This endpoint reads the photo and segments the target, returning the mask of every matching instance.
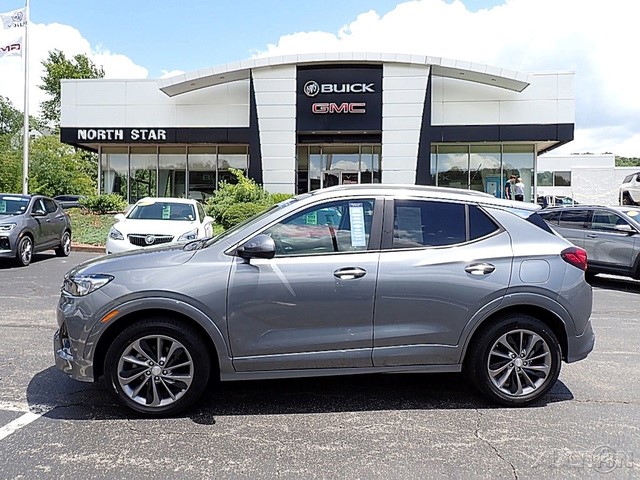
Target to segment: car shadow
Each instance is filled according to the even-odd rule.
[[[469,385],[461,374],[369,374],[351,376],[272,380],[221,382],[212,382],[199,403],[183,416],[199,424],[215,424],[216,417],[238,415],[268,415],[333,413],[394,410],[432,410],[455,409],[469,410],[501,408],[488,402]],[[105,381],[92,384],[78,382],[65,375],[53,366],[34,376],[27,389],[27,399],[31,410],[46,411],[45,416],[53,419],[76,420],[133,419],[143,417],[120,405],[110,391]],[[564,383],[558,381],[549,394],[528,408],[544,407],[549,404],[571,400],[574,396]]]
[[[594,287],[599,288],[640,294],[640,281],[631,278],[611,275],[601,275],[603,274],[594,276],[589,279],[589,283]]]
[[[51,251],[46,251],[33,254],[30,264],[34,264],[48,260],[52,258],[56,258],[57,256],[53,250]],[[2,258],[0,261],[0,270],[6,270],[14,268],[29,268],[25,267],[16,265],[14,259]]]

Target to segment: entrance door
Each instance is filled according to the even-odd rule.
[[[359,172],[355,171],[329,170],[324,170],[322,178],[322,188],[326,188],[331,186],[347,184],[356,184],[360,183],[360,176]]]

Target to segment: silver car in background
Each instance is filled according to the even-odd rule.
[[[563,207],[544,210],[540,214],[547,223],[562,236],[576,245],[586,250],[589,259],[587,273],[593,275],[600,273],[616,274],[640,279],[640,208],[627,206],[613,207],[586,205],[579,205],[572,207]]]
[[[0,258],[6,258],[13,259],[18,266],[26,266],[30,264],[34,253],[54,248],[57,256],[68,256],[71,249],[71,223],[69,215],[64,211],[60,205],[51,198],[40,195],[0,194]]]
[[[499,199],[479,193],[433,187],[371,185],[333,187],[298,196],[212,239],[94,259],[71,270],[65,277],[57,312],[59,329],[53,339],[57,367],[76,379],[91,382],[105,375],[112,390],[124,405],[150,416],[172,415],[189,407],[201,397],[210,378],[237,380],[387,372],[465,372],[470,380],[490,401],[508,406],[527,405],[543,396],[557,382],[562,360],[573,363],[586,357],[595,345],[590,320],[593,292],[584,279],[586,252],[553,233],[537,213],[539,206]]]

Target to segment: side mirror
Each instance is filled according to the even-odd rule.
[[[627,224],[621,224],[619,225],[615,225],[614,228],[615,231],[627,233],[631,235],[632,234],[637,233],[636,231],[631,225]]]
[[[125,215],[121,213],[117,214],[114,217],[117,222],[119,222],[123,220],[125,220]]]
[[[244,259],[259,258],[272,259],[275,254],[275,242],[269,235],[261,234],[247,241],[247,242],[236,249],[237,255]]]

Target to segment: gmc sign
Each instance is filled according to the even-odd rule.
[[[339,104],[333,103],[316,103],[312,104],[312,112],[315,114],[331,114],[335,113],[354,114],[366,114],[366,103],[362,102],[357,103],[343,103]]]

